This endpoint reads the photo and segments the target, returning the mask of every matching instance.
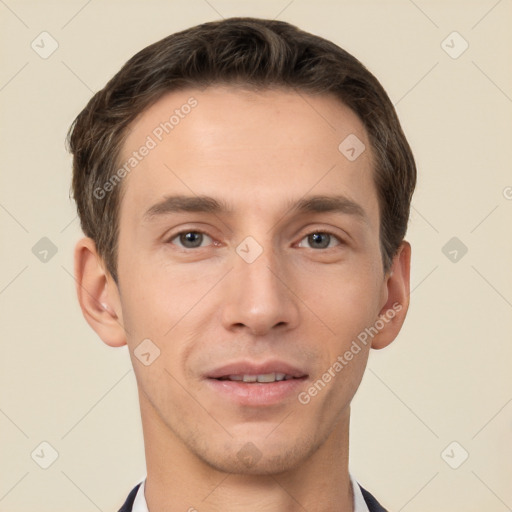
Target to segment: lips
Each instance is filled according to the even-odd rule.
[[[240,361],[231,363],[207,372],[206,378],[212,379],[236,381],[241,381],[247,383],[268,383],[285,380],[296,379],[301,379],[307,377],[307,373],[295,366],[282,361],[271,361],[263,363],[255,363],[247,361]]]
[[[307,372],[292,364],[278,360],[272,360],[260,363],[246,360],[233,362],[206,372],[203,377],[208,391],[211,395],[213,400],[220,400],[219,404],[232,404],[236,407],[255,407],[260,408],[277,407],[294,402],[294,399],[304,386],[308,376]]]

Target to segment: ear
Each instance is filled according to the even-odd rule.
[[[121,304],[117,286],[109,272],[105,270],[102,259],[97,252],[95,243],[91,238],[85,237],[78,241],[75,247],[74,258],[74,266],[76,285],[76,290],[80,306],[85,319],[107,346],[118,347],[126,344],[126,335],[123,325]]]
[[[372,348],[379,349],[386,347],[396,338],[404,322],[409,307],[410,285],[410,272],[411,246],[405,239],[400,246],[393,260],[392,265],[385,277],[383,285],[383,305],[379,313],[379,318],[376,322],[376,326],[379,327],[378,332],[374,337],[372,341]]]

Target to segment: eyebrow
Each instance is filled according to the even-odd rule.
[[[143,215],[143,220],[148,222],[160,217],[173,213],[194,212],[200,212],[216,214],[228,213],[233,213],[233,208],[223,200],[214,198],[210,196],[198,196],[173,195],[164,197],[164,199],[150,207]],[[365,222],[369,222],[368,216],[362,206],[343,195],[314,195],[299,199],[298,201],[288,201],[286,210],[296,214],[305,213],[333,212],[351,215]]]

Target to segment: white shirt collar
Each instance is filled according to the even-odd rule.
[[[368,507],[364,499],[360,486],[351,473],[349,473],[350,478],[352,486],[354,498],[353,506],[354,512],[369,512]]]
[[[353,507],[355,512],[370,512],[363,496],[359,485],[355,479],[352,474],[349,473],[350,479],[352,486],[354,498]],[[132,512],[149,512],[146,501],[144,493],[145,485],[145,478],[141,484],[136,495],[132,508]]]

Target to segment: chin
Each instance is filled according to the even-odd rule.
[[[226,443],[219,452],[210,450],[206,453],[195,453],[198,457],[211,467],[222,472],[241,475],[275,475],[293,470],[298,467],[313,453],[318,449],[319,443],[315,443],[310,439],[305,438],[297,439],[282,439],[276,438],[271,442],[264,437],[254,438],[234,439],[230,443]]]

